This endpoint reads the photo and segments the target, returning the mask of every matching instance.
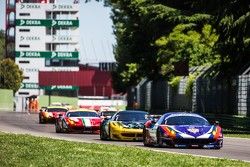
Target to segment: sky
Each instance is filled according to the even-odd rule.
[[[80,63],[85,64],[89,64],[96,65],[100,62],[113,62],[115,61],[113,53],[113,46],[115,43],[115,38],[113,34],[112,25],[112,21],[110,18],[111,9],[107,7],[103,7],[103,2],[97,2],[94,0],[88,3],[84,3],[86,0],[80,0],[80,44],[81,48],[80,53]],[[0,0],[0,29],[5,29],[5,0]],[[58,0],[60,1],[64,1],[68,3],[74,0]]]

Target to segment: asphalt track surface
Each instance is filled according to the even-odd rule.
[[[66,140],[73,141],[77,141],[89,143],[111,144],[116,145],[138,147],[138,148],[149,149],[164,152],[178,153],[183,154],[191,154],[196,156],[200,156],[231,159],[240,160],[250,162],[250,139],[230,138],[224,138],[224,144],[223,148],[219,150],[209,149],[196,149],[162,148],[152,148],[144,147],[142,142],[132,142],[110,141],[101,141],[98,134],[72,134],[56,133],[55,128],[53,124],[38,124],[38,114],[34,114],[11,112],[0,112],[0,131],[5,132],[19,134],[29,134],[34,136],[38,136],[47,137]]]

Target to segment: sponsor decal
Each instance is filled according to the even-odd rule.
[[[188,131],[195,134],[199,132],[199,129],[195,128],[190,128],[186,130],[188,130]]]
[[[23,21],[22,19],[20,22],[20,25],[24,25],[25,23],[24,19]]]
[[[52,21],[52,27],[56,25],[57,23],[57,21],[53,20]]]
[[[53,7],[51,8],[56,9],[73,9],[73,6],[72,5],[62,4],[64,5],[59,5],[53,4]]]
[[[37,26],[54,27],[79,27],[79,20],[52,20],[48,19],[48,20],[43,19],[37,20],[39,19],[16,19],[16,26]]]
[[[63,59],[78,59],[79,57],[79,52],[45,52],[29,51],[16,51],[16,57],[35,58],[50,58],[54,59],[52,58]]]
[[[39,87],[38,83],[21,83],[20,89],[39,89]]]
[[[20,7],[20,9],[39,9],[42,7],[38,4],[21,4]]]
[[[55,34],[52,38],[53,41],[72,41],[72,37],[70,36],[55,36]]]
[[[50,85],[52,86],[49,86],[41,87],[46,90],[77,90],[80,88],[78,86],[66,85]]]
[[[23,37],[25,36],[20,36],[20,41],[26,40],[27,41],[36,41],[41,40],[40,37],[36,36],[29,36]]]

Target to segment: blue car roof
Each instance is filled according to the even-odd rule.
[[[168,112],[170,113],[165,113],[163,116],[165,117],[179,115],[186,116],[184,115],[193,116],[203,117],[204,119],[204,117],[200,115],[195,113],[183,112]]]
[[[148,113],[146,111],[136,110],[126,110],[122,111],[119,111],[119,113],[123,112],[132,113]]]

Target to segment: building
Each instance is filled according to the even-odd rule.
[[[79,43],[79,5],[72,2],[72,4],[60,4],[55,1],[57,0],[17,0],[15,6],[15,47],[15,60],[24,73],[24,79],[21,88],[16,92],[16,96],[23,96],[25,97],[33,95],[43,95],[45,91],[48,87],[39,87],[39,71],[79,71],[78,61],[79,63],[79,52],[80,48]],[[63,85],[57,88],[67,89],[72,85]]]
[[[79,5],[77,0],[71,0],[63,1],[68,4],[63,4],[56,0],[6,0],[6,45],[11,49],[6,49],[6,57],[14,59],[16,63],[23,71],[24,79],[20,89],[16,92],[15,97],[16,111],[23,111],[26,104],[27,97],[33,98],[41,95],[76,96],[103,96],[110,98],[114,93],[111,82],[111,72],[115,67],[115,63],[101,63],[100,68],[96,67],[95,68],[79,65],[80,36],[79,23]],[[15,52],[13,53],[12,49],[13,43]]]

